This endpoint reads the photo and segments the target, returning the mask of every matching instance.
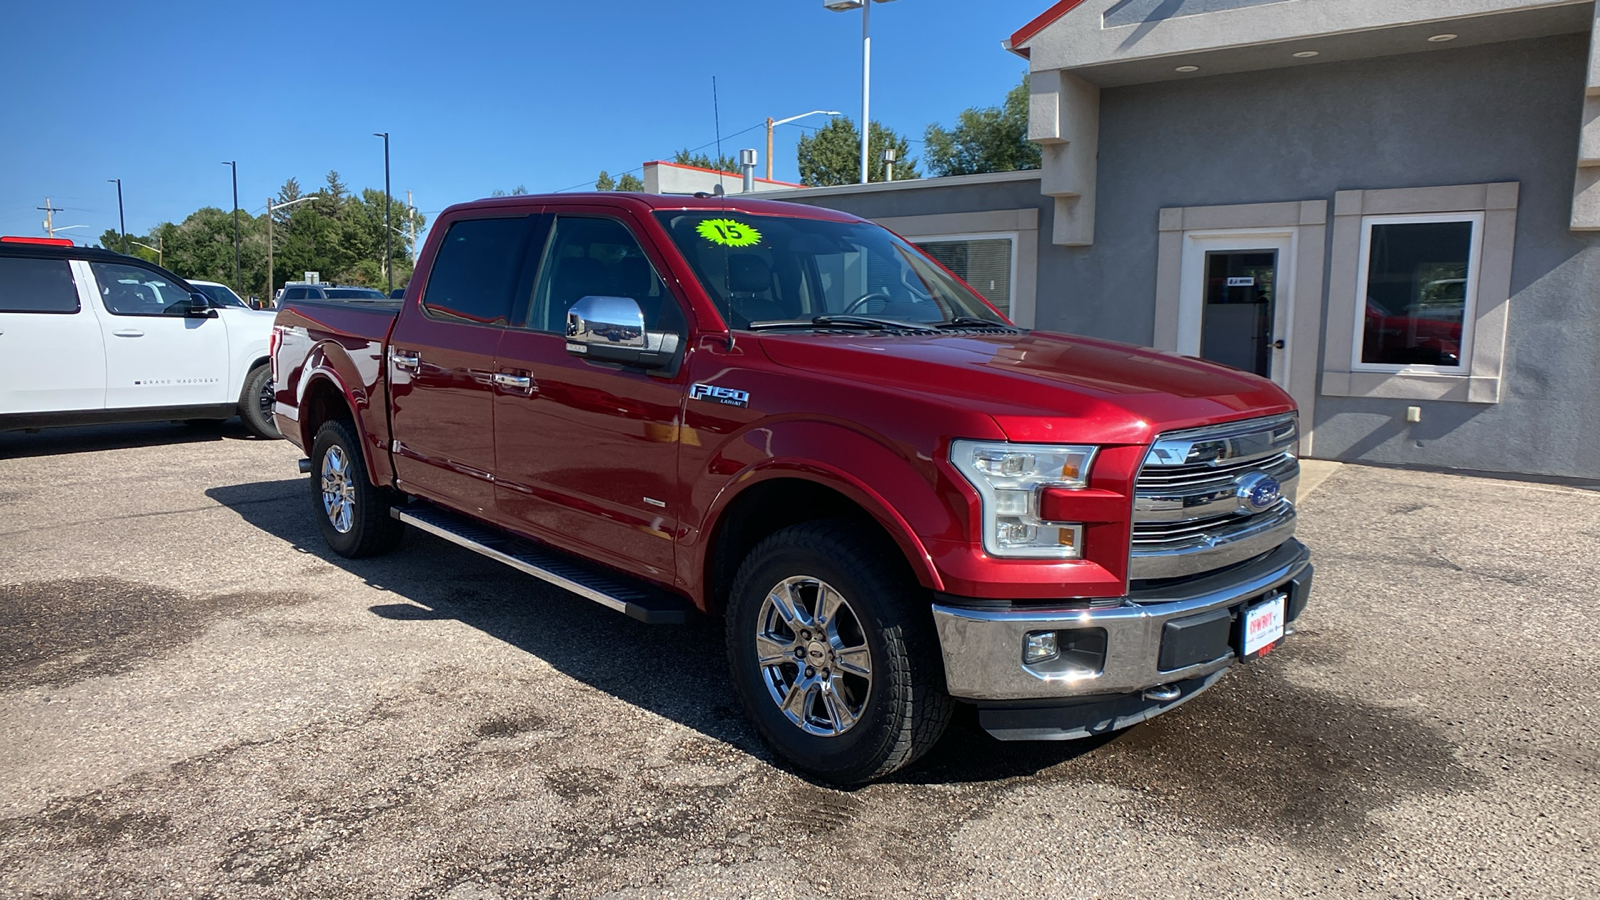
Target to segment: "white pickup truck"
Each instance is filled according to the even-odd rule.
[[[237,414],[255,435],[265,438],[280,437],[273,420],[270,355],[274,313],[216,303],[170,272],[136,258],[98,249],[79,247],[60,239],[0,237],[0,431],[70,425],[153,421],[225,419]]]

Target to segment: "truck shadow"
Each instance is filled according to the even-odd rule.
[[[306,482],[301,478],[209,488],[205,495],[232,510],[250,524],[289,543],[294,549],[341,568],[396,598],[369,608],[373,614],[394,621],[459,621],[543,661],[577,681],[690,728],[776,766],[783,766],[746,722],[728,677],[721,620],[699,616],[682,626],[648,626],[442,540],[411,530],[396,553],[370,559],[345,559],[326,547],[313,517]],[[895,781],[911,783],[982,782],[1029,775],[1095,749],[1104,739],[1066,743],[1002,744],[977,727],[975,715],[958,714],[947,736],[926,760],[896,775]]]
[[[254,440],[245,426],[236,419],[222,422],[199,422],[195,423],[167,422],[119,425],[76,426],[44,429],[35,434],[22,431],[0,432],[0,459],[54,456],[75,453],[169,445],[219,442],[225,440]]]

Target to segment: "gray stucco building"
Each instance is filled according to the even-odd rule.
[[[1595,3],[1539,0],[1064,0],[1012,36],[1005,46],[1030,60],[1030,137],[1045,149],[1042,170],[768,194],[872,217],[924,245],[1026,325],[1116,339],[1227,362],[1277,379],[1299,401],[1309,457],[1589,478],[1600,476],[1600,61],[1594,57]]]

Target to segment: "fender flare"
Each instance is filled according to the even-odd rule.
[[[309,454],[315,439],[315,433],[308,433],[307,421],[304,415],[305,399],[320,382],[328,382],[339,392],[350,415],[369,478],[376,484],[381,486],[387,483],[388,479],[379,480],[378,473],[390,471],[386,460],[381,468],[375,464],[374,453],[375,449],[374,438],[365,426],[361,410],[367,405],[360,401],[349,387],[350,381],[339,371],[338,357],[324,352],[324,344],[317,344],[307,355],[296,390],[295,404],[297,411],[303,413],[296,424],[301,433],[305,451]]]

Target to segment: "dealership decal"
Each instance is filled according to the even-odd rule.
[[[701,221],[696,228],[697,232],[708,241],[715,244],[732,247],[747,247],[757,244],[761,239],[761,233],[749,225],[732,219],[718,218]]]

